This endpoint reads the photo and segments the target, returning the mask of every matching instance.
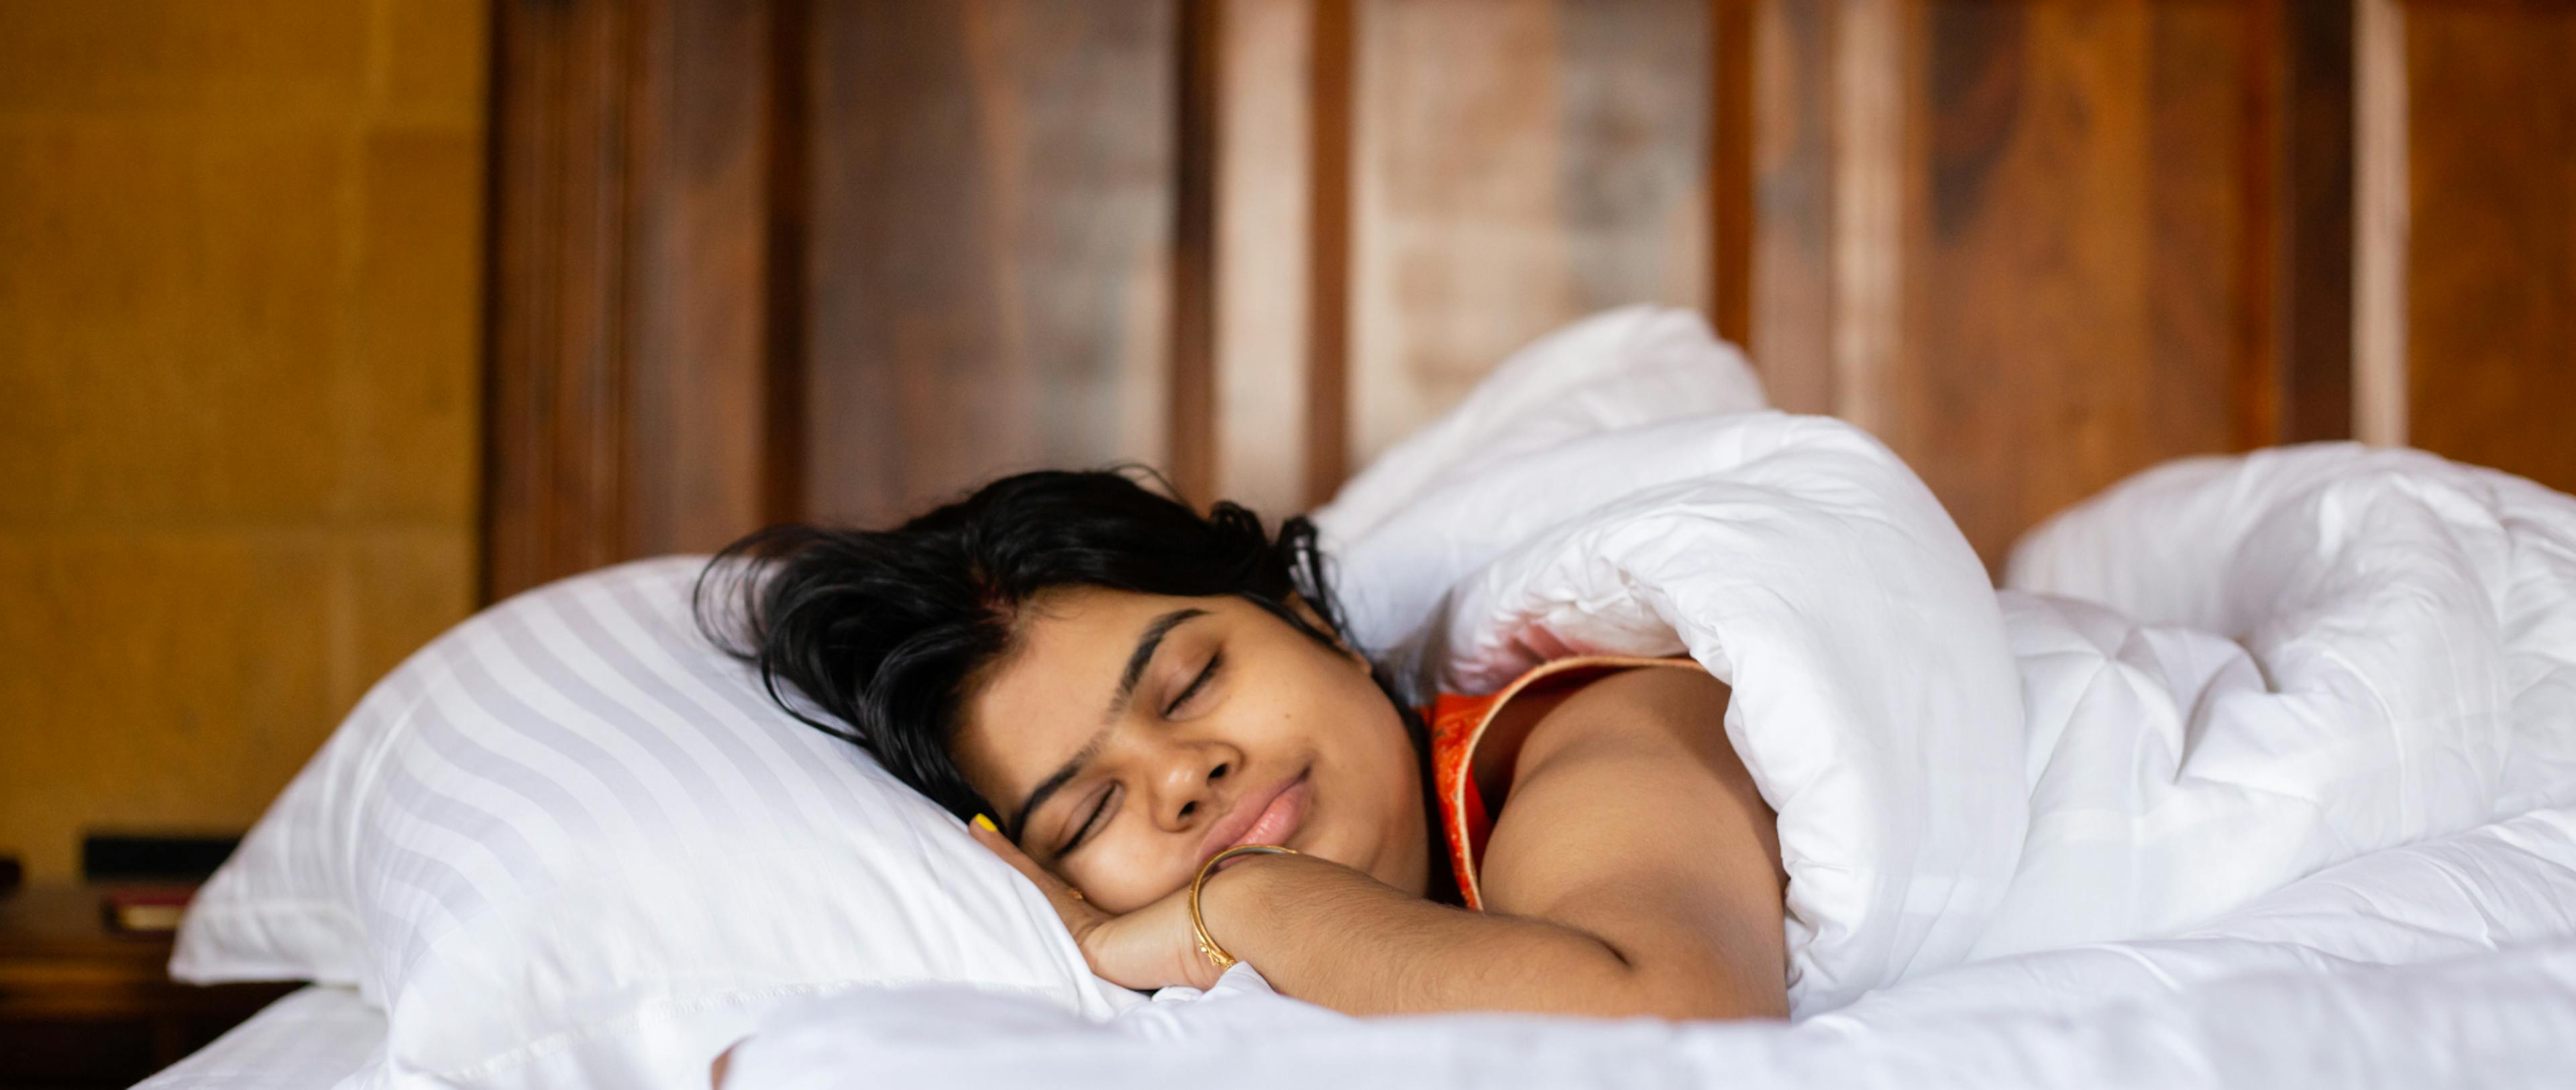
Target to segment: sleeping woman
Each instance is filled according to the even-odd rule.
[[[1042,889],[1097,975],[1133,989],[1212,985],[1230,959],[1249,960],[1278,992],[1355,1015],[1481,1010],[1702,1019],[1786,1016],[1783,887],[1774,819],[1720,726],[1730,690],[1687,659],[1582,658],[1545,663],[1497,693],[1410,707],[1343,629],[1311,523],[1292,517],[1271,537],[1251,511],[1221,502],[1206,516],[1115,471],[1013,475],[887,532],[774,527],[731,545],[700,583],[701,621],[758,669],[779,703],[812,725],[864,747],[894,774],[966,822],[975,837]]]

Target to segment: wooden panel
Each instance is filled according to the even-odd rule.
[[[1308,212],[1307,374],[1305,490],[1309,506],[1325,503],[1348,474],[1350,464],[1350,410],[1353,162],[1357,65],[1355,0],[1314,0],[1308,38],[1310,52],[1308,154],[1311,190]]]
[[[1226,0],[1221,21],[1217,217],[1216,374],[1216,494],[1245,504],[1273,521],[1304,508],[1309,254],[1311,45],[1315,0]]]
[[[1921,110],[1914,93],[1923,73],[1920,6],[1905,0],[1858,0],[1839,11],[1834,33],[1833,129],[1836,156],[1831,174],[1833,209],[1831,350],[1833,413],[1863,428],[1884,432],[1890,424],[1894,360],[1903,334],[1903,261],[1916,247],[1907,237],[1908,182],[1919,169],[1921,126],[1910,119]]]
[[[2091,4],[1767,0],[1754,12],[1756,225],[1752,347],[1775,402],[1791,410],[1834,413],[1879,432],[1925,472],[1990,561],[2030,522],[2128,472],[2174,454],[2349,433],[2352,190],[2351,12],[2336,0]]]
[[[602,2],[567,4],[505,3],[496,10],[494,75],[496,99],[491,359],[487,406],[485,598],[495,599],[561,576],[625,558],[620,523],[623,349],[620,285],[626,249],[620,212],[626,163],[616,138],[624,123],[627,23],[623,8]]]
[[[2411,228],[2406,283],[2405,369],[2410,442],[2446,455],[2523,474],[2565,491],[2576,485],[2576,315],[2576,66],[2576,6],[2509,3],[2411,4],[2403,12]]]
[[[2466,123],[2407,124],[2407,111],[2553,101],[2542,63],[2563,6],[2432,4],[2456,31],[2373,78],[2371,18],[2343,0],[2043,2],[2037,0],[1225,0],[721,5],[708,1],[525,3],[503,29],[551,20],[551,68],[504,57],[503,71],[552,88],[541,126],[504,108],[499,354],[553,361],[542,375],[500,371],[496,449],[541,452],[497,459],[494,570],[557,572],[634,553],[705,546],[762,517],[892,520],[1015,468],[1138,459],[1166,466],[1193,499],[1231,494],[1276,517],[1327,495],[1352,468],[1450,404],[1510,351],[1570,318],[1623,302],[1705,306],[1750,345],[1780,405],[1841,414],[1881,433],[1923,471],[1989,560],[2036,519],[2138,468],[2178,455],[2354,431],[2354,358],[2396,360],[2465,343],[2460,395],[2417,370],[2413,399],[2461,435],[2552,453],[2513,412],[2558,389],[2526,364],[2551,346],[2557,176],[2518,157],[2558,139],[2563,110],[2514,111],[2506,142],[2479,144]],[[2536,224],[2510,261],[2406,253],[2409,220],[2448,214]],[[2353,174],[2385,140],[2389,133],[2457,190],[2400,201],[2355,232],[2354,204],[2406,193],[2407,170]],[[2354,306],[2355,281],[2411,293],[2405,306]],[[543,512],[555,541],[504,534],[516,511]],[[2505,40],[2501,73],[2474,70],[2486,38]],[[2511,379],[2474,377],[2512,358]]]
[[[798,240],[775,226],[794,212],[774,183],[794,161],[792,89],[774,58],[778,41],[797,32],[799,4],[657,0],[633,4],[515,1],[499,5],[495,206],[486,594],[493,599],[570,573],[637,556],[712,548],[789,511],[777,481],[793,479],[794,462],[776,450],[780,336],[796,332],[796,316],[777,305],[795,297],[775,256]]]
[[[2403,444],[2406,440],[2406,284],[2410,222],[2406,72],[2402,0],[2356,0],[2355,65],[2355,203],[2353,411],[2355,438],[2378,445]]]
[[[910,514],[1006,471],[1130,458],[1160,462],[1166,453],[1166,330],[1173,185],[1174,3],[905,0],[885,3],[817,5],[812,12],[810,104],[805,369],[806,515],[875,524]]]
[[[2268,220],[2262,199],[2271,182],[2266,110],[2268,59],[2254,8],[2217,4],[2003,4],[1946,0],[1928,5],[1918,42],[1919,81],[1910,87],[1902,346],[1887,377],[1883,434],[1925,477],[1990,562],[2034,521],[2128,473],[2172,456],[2253,446],[2272,438]]]
[[[1173,117],[1172,231],[1166,421],[1170,440],[1163,464],[1178,495],[1202,508],[1214,500],[1218,443],[1217,333],[1218,217],[1221,105],[1228,40],[1225,0],[1178,0]]]
[[[1368,0],[1357,11],[1358,78],[1355,111],[1352,398],[1354,466],[1450,405],[1511,350],[1564,321],[1606,306],[1647,301],[1697,307],[1707,303],[1709,46],[1708,3],[1655,0],[1577,3],[1572,0]]]
[[[1833,380],[1836,218],[1836,4],[1807,0],[1763,0],[1753,14],[1750,164],[1754,208],[1747,347],[1774,405],[1794,412],[1831,413],[1836,409]]]
[[[2273,190],[2259,196],[2275,209],[2272,281],[2278,388],[2273,394],[2278,442],[2342,439],[2353,435],[2353,314],[2356,132],[2354,3],[2350,0],[2287,0],[2266,6],[2266,33],[2273,43],[2277,135]]]
[[[631,165],[623,200],[628,254],[623,304],[627,311],[620,553],[629,557],[713,549],[767,522],[789,517],[796,460],[777,448],[793,435],[773,436],[773,401],[793,378],[771,364],[776,340],[797,330],[802,316],[777,304],[795,301],[796,194],[775,184],[796,175],[796,75],[792,44],[802,32],[801,5],[794,1],[658,2],[639,5],[626,151]]]
[[[1717,335],[1740,346],[1749,346],[1754,238],[1753,166],[1755,66],[1753,32],[1755,9],[1754,0],[1713,0],[1708,5],[1708,66],[1711,76],[1706,127],[1710,161],[1702,182],[1710,201],[1707,215],[1709,300],[1706,306]]]

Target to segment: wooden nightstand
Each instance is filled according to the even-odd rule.
[[[168,934],[137,935],[111,931],[103,921],[99,898],[106,887],[38,884],[0,895],[0,1088],[125,1087],[183,1057],[299,985],[267,984],[196,987],[173,983],[165,972],[173,940]]]

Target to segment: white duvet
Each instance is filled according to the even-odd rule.
[[[2576,795],[2576,498],[2415,452],[2328,445],[2174,463],[2134,479],[2037,529],[2017,546],[2001,594],[1940,506],[1907,468],[1868,435],[1834,420],[1769,413],[1742,362],[1687,315],[1633,309],[1584,322],[1506,362],[1457,410],[1385,456],[1318,515],[1357,637],[1398,664],[1417,690],[1485,691],[1541,659],[1571,652],[1690,653],[1735,688],[1724,728],[1780,819],[1794,1024],[1672,1026],[1490,1016],[1353,1021],[1277,995],[1240,969],[1200,1003],[1177,991],[1098,1024],[999,995],[858,992],[778,1019],[741,1049],[743,1086],[983,1080],[1129,1086],[1147,1073],[1283,1085],[1926,1084],[2380,1083],[2555,1081],[2576,1055]]]

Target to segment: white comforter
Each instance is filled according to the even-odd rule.
[[[1276,995],[1244,964],[1203,997],[1177,988],[1102,1024],[1027,998],[958,989],[865,990],[795,1009],[737,1048],[727,1090],[1046,1085],[1074,1090],[1131,1090],[1136,1086],[1333,1087],[1337,1090],[1436,1090],[1440,1088],[1837,1087],[1918,1090],[2013,1087],[2564,1087],[2576,1023],[2576,921],[2576,813],[2558,809],[2424,845],[2384,851],[2309,878],[2244,908],[2219,925],[2160,940],[2104,944],[1982,961],[1923,976],[1797,1023],[1674,1023],[1476,1015],[1357,1020]]]
[[[1765,412],[1748,370],[1686,315],[1629,310],[1586,322],[1506,363],[1455,412],[1390,453],[1319,514],[1357,636],[1398,661],[1418,690],[1479,691],[1558,653],[1690,653],[1735,687],[1724,727],[1780,818],[1795,1025],[1659,1026],[1484,1016],[1354,1022],[1269,993],[1253,973],[1231,974],[1207,1003],[1156,1002],[1094,1025],[997,996],[858,993],[776,1022],[742,1049],[744,1085],[1036,1075],[1063,1085],[1131,1085],[1144,1072],[1280,1084],[1531,1085],[1729,1082],[2155,1084],[2225,1077],[2248,1083],[2555,1079],[2576,1031],[2576,583],[2576,498],[2414,452],[2331,445],[2177,463],[2128,482],[2026,537],[1999,595],[1951,521],[1909,470],[1868,435],[1835,421]]]

